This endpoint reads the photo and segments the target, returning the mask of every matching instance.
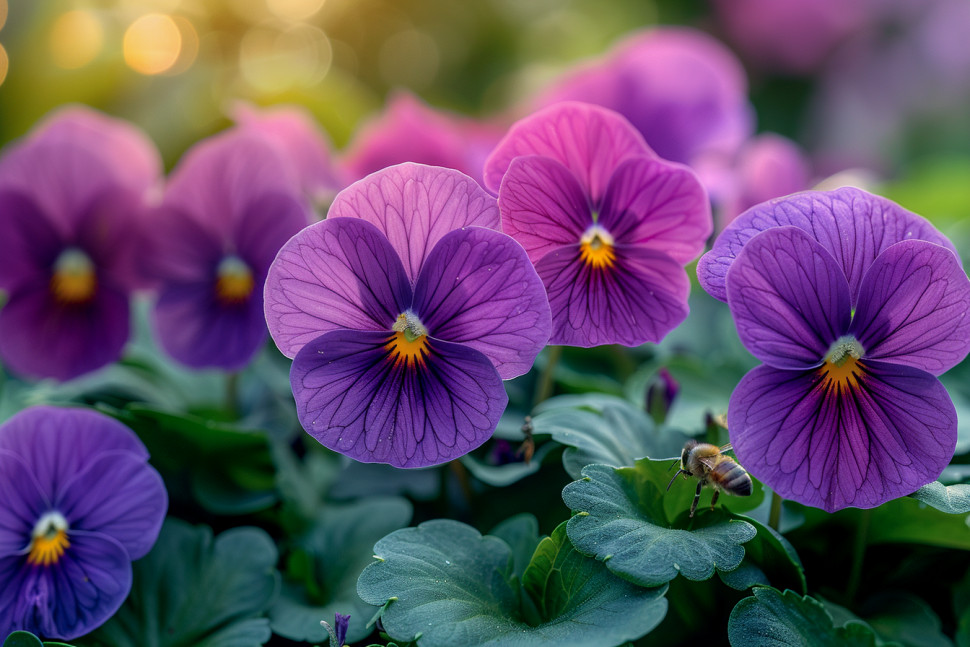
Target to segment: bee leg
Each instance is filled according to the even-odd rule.
[[[689,517],[693,518],[697,507],[702,490],[703,486],[703,482],[699,482],[696,489],[694,498],[691,506],[690,511]]]
[[[721,490],[715,489],[714,492],[711,502],[711,510],[713,511],[718,498]]]

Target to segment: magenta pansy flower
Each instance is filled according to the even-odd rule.
[[[871,260],[862,247],[849,265],[803,228],[781,225],[756,234],[743,246],[726,275],[727,300],[744,346],[764,364],[747,373],[731,396],[728,413],[730,440],[741,464],[783,497],[830,511],[848,507],[870,508],[912,492],[937,478],[952,457],[957,437],[957,416],[950,398],[936,376],[958,364],[970,350],[970,283],[951,249],[925,240],[909,239],[887,245]],[[839,218],[840,231],[850,230],[851,220]]]
[[[411,162],[456,169],[480,182],[482,167],[487,156],[501,137],[504,129],[432,108],[411,94],[402,92],[392,96],[383,112],[377,118],[366,123],[353,138],[343,155],[343,166],[347,175],[356,180],[386,167],[405,162]]]
[[[291,164],[304,191],[313,198],[327,199],[347,184],[332,157],[330,143],[305,109],[296,105],[284,105],[265,108],[258,108],[246,102],[238,102],[232,107],[231,116],[241,128],[263,135],[279,148],[287,161]]]
[[[118,360],[129,335],[129,292],[139,285],[135,260],[145,201],[159,179],[160,163],[148,139],[132,126],[82,108],[68,108],[46,119],[38,129],[9,149],[0,162],[0,287],[7,292],[7,302],[0,311],[0,358],[11,371],[27,376],[68,380]]]
[[[557,103],[515,124],[490,157],[485,168],[486,186],[498,191],[503,230],[524,246],[546,288],[553,315],[551,343],[587,347],[615,342],[630,346],[659,341],[686,317],[689,282],[684,266],[700,253],[713,226],[707,195],[690,168],[657,158],[633,127],[616,113],[597,106],[573,102]]]
[[[167,509],[167,495],[161,477],[147,462],[148,452],[133,432],[119,422],[90,410],[34,406],[14,416],[0,426],[0,565],[0,636],[21,629],[50,638],[69,640],[90,632],[112,616],[128,595],[132,581],[131,562],[144,556],[153,547]]]
[[[495,201],[470,178],[455,170],[402,163],[369,176],[337,194],[327,219],[306,228],[284,245],[270,270],[265,289],[265,312],[270,331],[281,352],[294,359],[290,377],[300,421],[306,430],[325,446],[363,462],[385,462],[402,468],[440,464],[471,451],[491,436],[508,401],[502,381],[526,373],[549,336],[550,317],[543,287],[524,251],[513,239],[497,231],[499,216]]]
[[[683,163],[692,163],[698,155],[706,152],[733,153],[754,130],[754,112],[747,98],[747,82],[744,70],[732,52],[714,38],[698,30],[676,27],[661,27],[639,33],[625,39],[602,58],[568,73],[540,96],[538,104],[542,106],[565,100],[581,101],[603,106],[621,114],[640,132],[654,151],[662,158]]]
[[[310,221],[310,209],[303,198],[297,181],[277,149],[262,137],[238,129],[202,141],[187,152],[171,175],[162,204],[156,209],[148,235],[144,262],[146,274],[155,282],[158,294],[152,315],[156,335],[163,349],[176,360],[192,368],[215,367],[236,371],[246,365],[266,341],[267,332],[263,316],[262,287],[269,267],[283,243]]]

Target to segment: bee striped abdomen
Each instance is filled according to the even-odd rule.
[[[712,471],[711,481],[719,487],[730,494],[737,496],[749,496],[752,492],[752,482],[750,477],[746,471],[736,462],[730,459],[721,461]]]

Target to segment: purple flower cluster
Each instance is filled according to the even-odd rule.
[[[741,215],[724,232],[697,268],[701,284],[712,295],[728,302],[742,342],[763,364],[746,375],[732,394],[727,417],[731,442],[742,465],[784,497],[831,511],[850,506],[868,508],[912,492],[938,477],[952,456],[956,441],[957,416],[948,394],[936,377],[959,363],[970,350],[970,284],[949,241],[923,219],[882,198],[845,187],[831,192],[807,192],[761,204]]]
[[[495,200],[468,177],[451,169],[403,164],[375,173],[337,194],[326,220],[306,228],[284,245],[270,269],[265,288],[265,314],[273,339],[284,354],[294,359],[290,377],[300,420],[305,429],[324,445],[363,462],[385,462],[403,468],[438,464],[465,454],[490,437],[508,400],[501,380],[524,374],[549,337],[550,314],[542,285],[522,247],[498,230],[499,218]]]
[[[68,640],[92,631],[113,615],[127,596],[132,584],[131,562],[145,555],[154,544],[167,509],[167,495],[160,475],[146,463],[148,452],[134,434],[122,424],[90,410],[36,407],[21,412],[0,426],[0,560],[0,637],[16,630],[26,630],[48,637]]]

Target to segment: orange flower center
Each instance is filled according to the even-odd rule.
[[[389,352],[395,367],[411,368],[424,365],[428,352],[427,348],[428,344],[427,330],[415,314],[409,310],[399,315],[392,328],[395,333],[391,340],[385,347]]]
[[[47,567],[57,563],[70,545],[67,532],[68,526],[67,522],[61,514],[56,512],[48,512],[39,520],[34,529],[27,559],[28,563],[34,566]]]
[[[614,249],[614,241],[611,235],[602,227],[594,224],[583,235],[580,240],[580,254],[583,262],[595,269],[612,267],[616,257]]]
[[[54,264],[50,285],[51,292],[57,301],[62,304],[76,305],[89,302],[95,295],[97,284],[94,264],[89,256],[81,250],[76,248],[68,248],[60,254]]]
[[[824,372],[824,378],[827,384],[843,387],[853,387],[857,385],[859,375],[863,372],[859,361],[864,354],[864,350],[859,342],[853,336],[844,336],[835,342],[830,348],[826,356],[825,361],[820,370]]]
[[[221,303],[229,305],[244,303],[251,295],[255,286],[252,272],[247,264],[237,256],[229,255],[222,259],[217,269],[217,278],[215,288],[217,298]]]

